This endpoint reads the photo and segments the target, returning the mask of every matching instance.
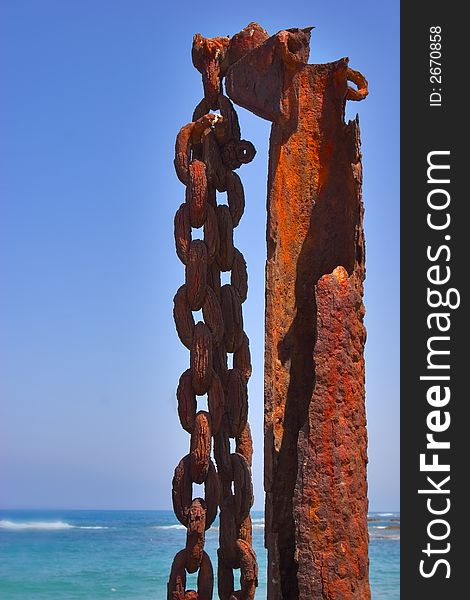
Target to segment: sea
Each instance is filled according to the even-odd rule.
[[[0,510],[0,600],[97,600],[102,598],[136,600],[166,600],[166,585],[173,556],[185,545],[185,528],[176,521],[172,511],[59,511],[30,511]],[[399,600],[400,516],[398,512],[369,513],[370,555],[370,581],[373,600]],[[253,527],[253,545],[259,562],[259,584],[256,599],[266,599],[266,552],[263,545],[264,517],[262,512],[252,511]],[[217,520],[206,534],[206,550],[215,564],[218,541]],[[196,575],[188,575],[187,589],[196,589]]]

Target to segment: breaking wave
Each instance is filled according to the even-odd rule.
[[[107,529],[107,527],[101,526],[75,526],[63,521],[54,521],[50,522],[42,521],[29,521],[21,522],[6,520],[0,520],[0,529],[13,530],[42,530],[46,531],[74,529]]]

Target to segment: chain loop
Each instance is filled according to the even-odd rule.
[[[234,368],[237,368],[241,373],[246,381],[247,382],[250,377],[252,372],[251,357],[249,346],[249,341],[247,335],[243,332],[243,338],[238,348],[234,353],[233,364]]]
[[[247,385],[241,372],[238,369],[235,368],[228,370],[227,396],[229,428],[230,437],[236,438],[240,436],[247,423],[248,402],[247,395]]]
[[[221,158],[220,149],[215,134],[211,129],[207,129],[202,136],[202,150],[204,163],[206,164],[207,174],[208,179],[220,193],[226,191],[226,170]]]
[[[195,327],[192,346],[190,353],[190,368],[192,376],[192,385],[194,390],[197,395],[202,395],[207,393],[211,384],[213,368],[212,367],[212,335],[210,330],[204,322],[198,322]]]
[[[198,484],[203,483],[207,477],[210,463],[211,445],[211,421],[209,413],[201,411],[196,414],[194,427],[191,433],[190,450],[190,476],[192,481]]]
[[[217,216],[215,209],[212,205],[208,203],[207,208],[207,217],[204,226],[204,239],[207,249],[207,258],[208,264],[211,264],[214,260],[219,250],[219,234]]]
[[[206,505],[204,501],[197,497],[191,504],[189,511],[188,527],[187,531],[186,548],[186,562],[185,567],[187,572],[194,573],[200,566],[202,561],[204,549],[205,533]]]
[[[211,384],[208,393],[208,403],[209,413],[211,417],[212,431],[213,436],[217,435],[220,429],[225,409],[225,395],[219,375],[213,370]]]
[[[201,228],[206,221],[207,213],[208,191],[208,185],[206,173],[206,166],[202,161],[195,159],[190,162],[189,167],[189,183],[186,189],[186,201],[189,206],[190,225],[195,228]]]
[[[226,351],[232,353],[236,352],[240,347],[243,342],[243,327],[242,304],[239,294],[231,284],[225,284],[221,289],[221,306],[224,323],[224,342]]]
[[[232,218],[232,223],[233,227],[237,227],[243,214],[245,207],[245,202],[244,189],[239,176],[232,171],[228,171],[226,176],[227,192],[227,197],[230,214]]]
[[[234,249],[233,236],[233,223],[229,207],[226,205],[219,205],[217,208],[217,216],[219,232],[219,251],[216,258],[221,271],[225,272],[231,270],[233,265],[235,248]]]
[[[212,600],[213,592],[213,573],[212,564],[209,557],[205,551],[203,551],[197,581],[197,592],[193,590],[186,591],[186,578],[187,550],[183,549],[175,555],[171,569],[169,581],[167,587],[167,600]]]
[[[173,313],[176,329],[181,342],[189,349],[191,349],[194,334],[195,324],[192,312],[189,303],[187,293],[187,288],[184,283],[178,290],[174,298],[174,306]]]
[[[182,263],[186,265],[188,260],[189,250],[191,242],[191,225],[189,217],[189,210],[187,202],[180,205],[180,206],[175,215],[174,222],[174,232],[176,251],[177,254]]]
[[[196,417],[197,406],[196,395],[192,386],[192,376],[191,369],[188,369],[181,375],[177,389],[178,413],[182,427],[188,432],[192,433]]]
[[[187,297],[191,311],[197,311],[201,309],[206,295],[208,257],[206,243],[202,240],[193,240],[189,248],[188,259],[185,270],[185,278]]]
[[[218,345],[222,342],[224,334],[224,322],[222,310],[218,297],[212,288],[208,285],[205,299],[202,307],[203,315],[206,323],[212,334],[215,344]]]
[[[192,484],[190,462],[191,456],[188,454],[181,459],[175,470],[172,485],[172,491],[173,507],[175,515],[182,525],[188,527],[189,519],[189,512],[192,502]],[[209,466],[206,478],[204,482],[206,513],[206,520],[205,527],[206,531],[211,526],[217,515],[220,493],[220,487],[217,473],[212,460],[209,460]]]
[[[253,447],[251,431],[248,421],[245,426],[240,435],[236,437],[236,453],[241,454],[245,459],[250,469],[252,465]]]

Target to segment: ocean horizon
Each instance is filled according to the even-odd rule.
[[[185,527],[178,522],[171,510],[63,510],[59,509],[37,510],[18,509],[14,510],[0,509],[0,599],[5,600],[86,600],[106,598],[136,600],[165,600],[167,580],[173,557],[185,544]],[[400,512],[384,511],[368,513],[371,593],[373,600],[399,600]],[[259,584],[256,599],[266,598],[266,551],[264,547],[264,511],[252,511],[253,529],[253,546],[259,562]],[[218,543],[218,518],[206,534],[206,550],[215,566]],[[187,589],[195,589],[197,573],[187,577]],[[217,598],[215,581],[213,598]]]

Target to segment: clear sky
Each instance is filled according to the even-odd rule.
[[[370,506],[371,510],[396,510],[399,506],[399,152],[399,2],[284,0],[205,3],[184,1],[163,3],[156,0],[40,0],[0,0],[0,479],[0,507],[127,508],[170,508],[173,467],[188,450],[189,436],[180,427],[176,411],[175,390],[180,373],[187,368],[189,357],[176,336],[172,318],[172,296],[183,281],[184,269],[174,253],[173,216],[185,193],[172,168],[174,141],[179,128],[191,120],[192,110],[203,94],[199,75],[192,66],[190,52],[194,32],[209,36],[234,34],[251,21],[259,21],[271,34],[283,28],[314,25],[310,62],[327,62],[345,56],[370,80],[370,96],[362,103],[348,103],[348,118],[359,112],[363,140],[367,259],[366,299],[368,336],[366,352]],[[263,506],[262,471],[263,349],[266,172],[269,124],[241,109],[239,113],[243,136],[256,143],[257,158],[239,171],[245,186],[247,206],[235,238],[249,265],[249,296],[244,306],[245,328],[251,340],[254,374],[250,383],[250,418],[255,442],[254,480],[257,509]]]

